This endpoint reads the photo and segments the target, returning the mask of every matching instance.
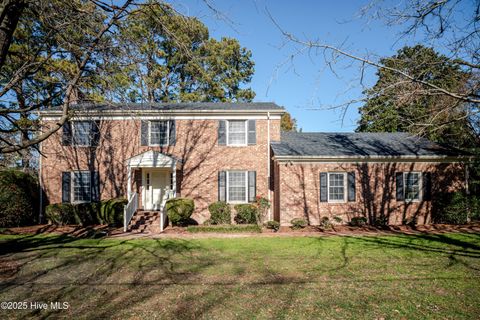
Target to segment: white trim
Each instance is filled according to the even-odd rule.
[[[141,153],[136,155],[128,159],[127,159],[125,163],[133,168],[138,168],[142,167],[151,168],[170,168],[173,170],[176,166],[177,160],[171,156],[162,153],[158,151],[150,150]]]
[[[403,172],[403,197],[405,202],[410,203],[419,202],[423,200],[423,176],[422,172],[416,171],[407,171]],[[418,179],[418,186],[419,188],[418,199],[407,199],[406,194],[407,187],[406,178],[407,174],[418,174],[419,178]]]
[[[302,164],[323,163],[327,164],[328,163],[336,164],[341,163],[367,163],[371,162],[388,163],[394,162],[399,163],[424,162],[441,163],[455,163],[468,161],[472,161],[474,157],[460,156],[410,156],[404,155],[406,156],[380,156],[358,157],[339,156],[337,157],[307,157],[273,156],[273,160],[283,164],[287,163]]]
[[[346,203],[347,201],[347,186],[348,188],[347,181],[347,172],[338,172],[334,171],[332,172],[327,172],[327,202],[330,203]],[[343,200],[330,200],[330,174],[340,174],[344,176],[344,181],[343,186],[344,190],[343,195]]]
[[[248,204],[249,191],[248,184],[248,169],[247,171],[241,170],[231,170],[229,171],[225,171],[226,173],[226,202],[230,204]],[[231,172],[240,173],[244,173],[245,177],[245,201],[230,201],[229,188],[229,175]]]
[[[270,125],[270,112],[268,112],[267,115],[267,155],[268,153],[267,162],[267,190],[269,206],[268,209],[268,221],[274,220],[272,219],[272,215],[271,208],[272,207],[271,200],[271,196],[272,190],[270,189],[271,183],[270,185],[271,175],[271,152]]]
[[[267,120],[268,116],[260,114],[252,114],[246,113],[242,115],[232,114],[227,114],[219,115],[161,115],[157,114],[147,115],[138,115],[134,114],[128,115],[110,115],[106,114],[102,115],[84,115],[72,116],[72,120],[76,121],[89,120],[98,120],[109,121],[114,120],[118,121],[131,120],[166,120],[170,119],[175,120],[223,120],[227,118],[234,120]],[[57,121],[62,115],[48,114],[43,116],[41,114],[40,119],[43,121]],[[276,120],[281,120],[281,114],[277,115],[271,115],[269,119]]]

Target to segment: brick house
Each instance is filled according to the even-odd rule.
[[[192,217],[200,224],[209,218],[208,205],[218,199],[232,204],[253,202],[256,196],[267,197],[272,203],[267,219],[280,221],[282,225],[289,225],[292,218],[299,217],[307,219],[311,224],[318,224],[322,216],[336,217],[346,224],[352,216],[363,215],[371,219],[386,218],[390,224],[400,224],[414,218],[417,223],[429,223],[432,195],[437,192],[462,188],[465,180],[462,162],[467,158],[458,152],[406,134],[308,133],[280,133],[280,122],[284,109],[272,103],[157,103],[151,104],[95,105],[74,105],[71,119],[63,128],[41,144],[40,180],[48,203],[70,202],[75,203],[120,197],[128,198],[125,217],[125,227],[147,212],[159,213],[160,224],[163,229],[163,207],[169,197],[185,197],[194,199],[196,209]],[[61,110],[43,110],[40,115],[42,126],[47,128],[60,118]]]

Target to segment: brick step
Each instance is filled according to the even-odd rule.
[[[142,211],[140,210],[135,213],[130,222],[128,226],[128,230],[133,233],[143,233],[147,234],[152,233],[160,233],[160,212],[156,211]]]

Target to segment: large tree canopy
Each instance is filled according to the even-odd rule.
[[[19,0],[2,1],[0,8],[3,28],[0,32],[0,55],[5,52],[0,64],[0,153],[15,152],[32,147],[60,128],[69,116],[69,104],[83,101],[94,102],[100,101],[123,102],[200,101],[251,101],[255,93],[247,86],[255,70],[250,51],[242,47],[237,40],[229,38],[216,39],[210,38],[207,27],[197,19],[180,14],[171,6],[160,0],[152,0],[132,4],[130,0],[126,0],[122,7],[95,0],[63,0],[27,2]],[[37,122],[37,111],[59,105],[63,106],[63,115],[55,127],[47,131],[40,131]]]
[[[462,101],[441,93],[434,95],[426,91],[421,83],[408,81],[400,74],[391,69],[402,70],[420,81],[426,81],[450,91],[461,92],[466,90],[471,75],[460,68],[459,64],[454,64],[446,57],[437,53],[431,48],[418,45],[413,47],[405,47],[397,52],[394,56],[381,59],[380,63],[388,68],[380,68],[377,73],[378,80],[374,86],[364,92],[367,98],[367,102],[359,110],[361,116],[357,131],[383,132],[408,132],[426,137],[434,141],[453,144],[457,146],[469,147],[478,142],[473,115],[470,114],[468,104]]]
[[[149,102],[176,101],[251,101],[255,94],[250,88],[242,88],[251,80],[254,70],[250,51],[242,47],[236,39],[224,38],[217,40],[209,37],[208,28],[195,17],[186,17],[177,13],[171,6],[154,1],[150,1],[130,13],[120,26],[120,33],[117,38],[119,48],[116,56],[109,65],[109,72],[103,75],[105,79],[102,96],[114,101]]]

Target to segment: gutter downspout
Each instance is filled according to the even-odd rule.
[[[41,224],[43,219],[43,201],[44,203],[43,196],[43,190],[42,169],[42,159],[43,155],[42,150],[43,143],[42,140],[39,144],[39,168],[38,172],[39,190],[39,209],[38,224]],[[41,119],[41,115],[39,111],[38,115],[39,119]],[[40,128],[39,131],[41,130]]]
[[[267,152],[268,156],[267,161],[267,186],[268,200],[270,204],[270,205],[268,209],[268,221],[272,221],[271,212],[271,193],[270,186],[271,168],[270,139],[270,112],[267,112]]]
[[[470,164],[470,162],[464,162],[465,169],[464,167],[465,173],[465,191],[467,199],[467,222],[468,224],[470,221],[471,209],[470,204],[468,200],[470,195],[469,184],[469,172],[468,168]]]
[[[39,209],[38,224],[41,224],[43,219],[43,189],[42,170],[42,147],[43,143],[41,142],[40,141],[39,148],[40,152],[39,157],[39,169],[38,173],[39,185]]]

